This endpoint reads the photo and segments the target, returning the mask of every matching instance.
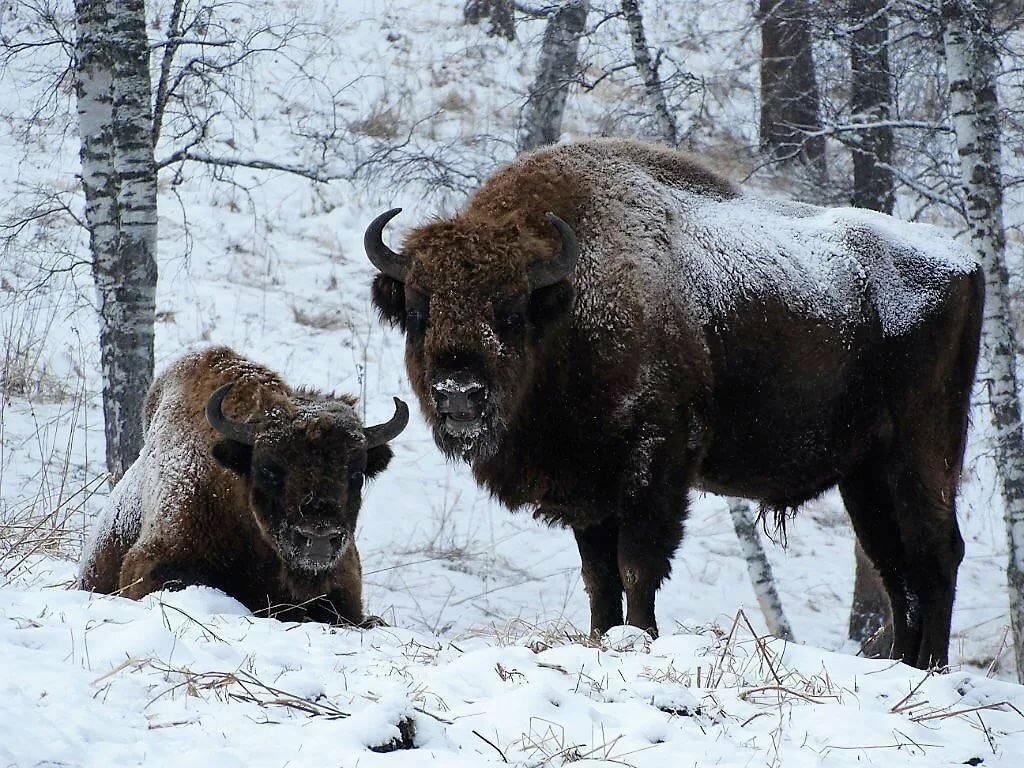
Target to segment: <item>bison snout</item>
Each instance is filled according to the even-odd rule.
[[[479,420],[483,413],[487,398],[487,388],[475,381],[461,382],[455,379],[447,379],[432,386],[431,391],[436,412],[455,421],[466,422]]]
[[[290,537],[295,551],[301,560],[316,568],[326,568],[334,562],[348,544],[348,534],[344,529],[333,526],[317,525],[300,525],[292,528]]]

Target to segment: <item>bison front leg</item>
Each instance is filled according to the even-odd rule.
[[[607,519],[602,522],[584,527],[573,527],[574,532],[581,559],[583,581],[589,597],[591,613],[591,633],[599,637],[611,627],[621,624],[623,620],[622,603],[623,583],[620,576],[617,560],[619,529],[617,520]]]

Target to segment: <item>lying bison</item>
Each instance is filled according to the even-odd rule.
[[[222,346],[184,357],[157,378],[147,396],[144,414],[145,442],[140,456],[114,489],[108,509],[83,557],[81,587],[137,599],[162,587],[200,584],[218,587],[251,609],[286,618],[358,624],[363,621],[360,562],[354,539],[363,481],[385,470],[393,454],[387,444],[407,426],[408,407],[396,398],[396,414],[385,424],[364,428],[353,407],[355,399],[288,387],[276,374]]]
[[[965,252],[934,229],[862,210],[835,209],[750,197],[684,154],[632,141],[598,140],[541,149],[496,172],[456,215],[412,229],[399,253],[383,245],[382,230],[400,209],[385,212],[367,227],[364,248],[378,270],[372,297],[383,318],[405,329],[407,373],[442,451],[470,462],[477,480],[511,508],[532,505],[541,518],[573,528],[596,633],[621,622],[624,590],[627,623],[655,631],[655,593],[670,571],[670,559],[680,542],[691,488],[756,499],[772,510],[792,509],[837,484],[859,538],[882,576],[894,609],[894,656],[922,667],[946,663],[956,572],[964,550],[954,513],[982,315],[983,276]]]

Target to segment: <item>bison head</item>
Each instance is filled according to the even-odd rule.
[[[232,421],[222,413],[223,400],[233,386],[227,383],[213,392],[206,405],[206,419],[221,437],[212,446],[212,456],[222,466],[247,480],[250,508],[263,535],[289,566],[315,574],[330,570],[353,542],[364,478],[375,476],[386,468],[393,453],[386,443],[398,435],[408,423],[408,407],[395,397],[395,415],[386,423],[364,428],[353,407],[341,401],[294,397],[275,404],[247,422]]]
[[[494,222],[455,218],[433,222],[410,233],[402,253],[395,253],[382,242],[383,227],[402,209],[393,209],[374,219],[365,232],[364,244],[369,260],[382,272],[374,279],[373,300],[384,319],[402,328],[406,335],[406,364],[413,387],[432,427],[436,442],[447,455],[472,460],[493,455],[543,363],[541,341],[566,320],[575,295],[569,279],[574,274],[579,248],[572,228],[551,212],[535,221],[518,218]]]

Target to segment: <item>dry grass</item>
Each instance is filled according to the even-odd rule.
[[[93,478],[83,485],[60,498],[56,505],[41,512],[34,499],[17,506],[0,506],[0,573],[5,580],[9,579],[31,558],[37,555],[45,555],[69,559],[75,556],[80,546],[82,533],[79,521],[83,509],[93,495],[105,488],[107,477],[105,473]]]
[[[341,309],[312,310],[306,310],[300,307],[292,306],[293,320],[300,325],[322,331],[332,331],[351,327],[351,321]]]

